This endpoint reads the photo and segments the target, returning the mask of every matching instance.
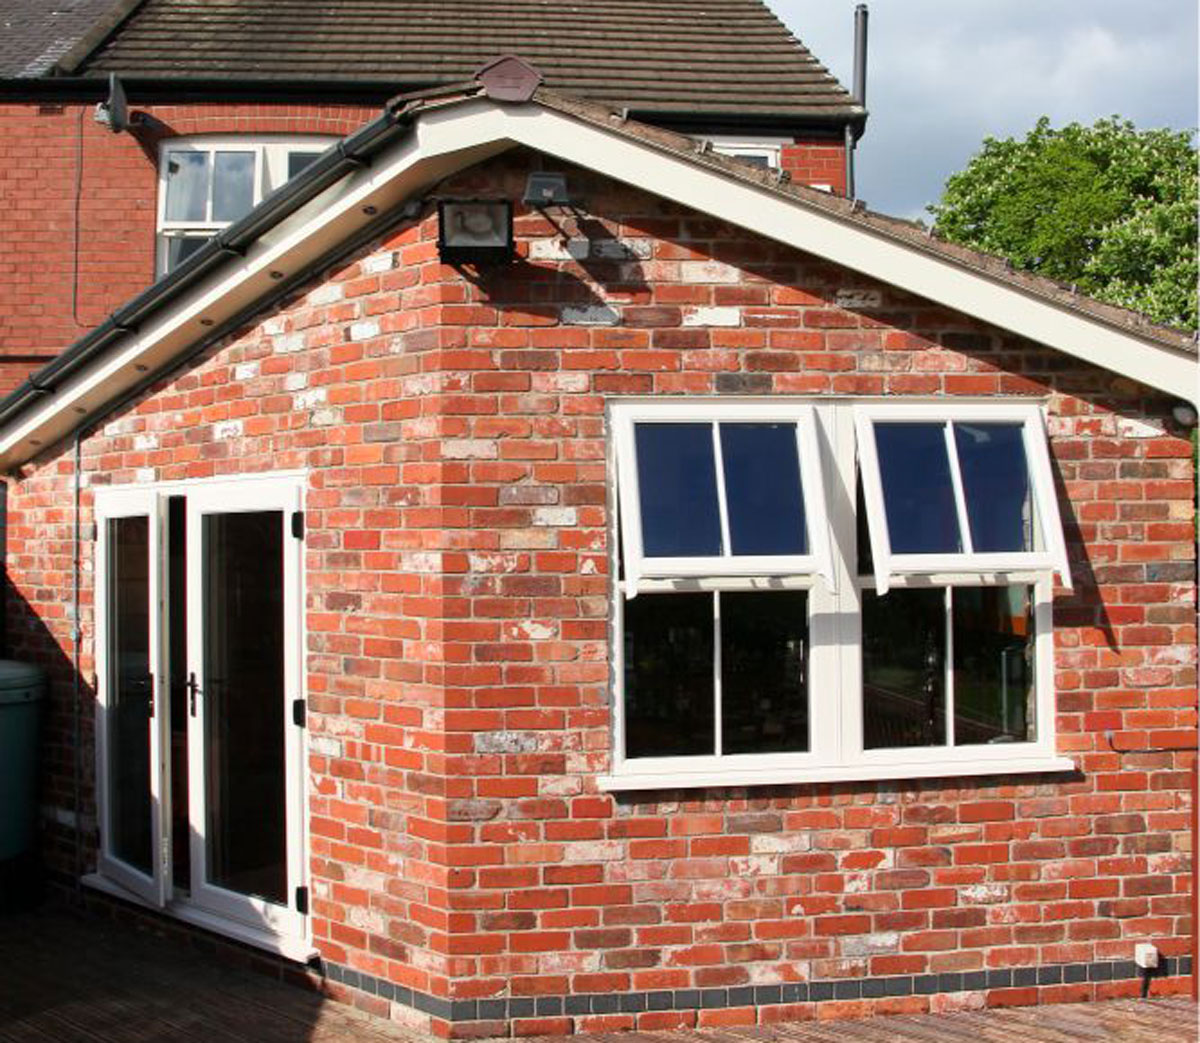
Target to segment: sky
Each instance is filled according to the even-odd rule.
[[[1057,126],[1074,121],[1089,124],[1116,113],[1142,127],[1196,128],[1198,121],[1198,25],[1196,0],[870,0],[867,96],[869,121],[855,159],[858,195],[874,210],[910,218],[925,216],[924,205],[937,200],[946,177],[964,166],[986,137],[1021,137],[1045,114]],[[852,86],[854,0],[766,0],[771,8],[848,89]]]

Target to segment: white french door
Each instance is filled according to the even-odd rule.
[[[96,740],[101,767],[98,799],[101,830],[100,870],[108,877],[155,906],[165,905],[170,887],[170,846],[168,836],[169,779],[165,760],[167,719],[162,664],[162,601],[161,504],[148,490],[124,490],[97,497],[95,516],[97,531],[96,579],[97,591],[98,706]]]
[[[101,692],[102,873],[148,901],[229,923],[231,931],[293,940],[305,935],[302,675],[301,670],[301,483],[294,478],[255,478],[97,493],[97,516],[105,542],[98,560],[98,649],[106,682]]]

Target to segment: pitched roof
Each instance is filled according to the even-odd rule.
[[[761,0],[594,0],[569,4],[554,0],[146,0],[95,52],[66,63],[62,71],[87,75],[114,72],[132,78],[183,78],[264,81],[311,79],[324,82],[387,81],[401,91],[462,81],[488,59],[504,53],[518,54],[538,67],[551,88],[645,113],[685,113],[782,116],[810,119],[861,119],[864,110]]]
[[[1183,331],[1153,325],[1137,314],[1092,300],[1046,278],[1012,271],[1002,260],[933,239],[919,226],[869,212],[859,205],[699,147],[693,138],[627,120],[622,112],[539,88],[527,103],[499,104],[479,81],[392,99],[381,116],[348,136],[246,216],[211,239],[178,268],[120,309],[0,402],[0,467],[14,467],[76,430],[88,428],[198,352],[238,329],[353,249],[379,238],[434,182],[519,144],[595,170],[968,314],[1175,397],[1196,399],[1196,340]]]
[[[94,26],[101,23],[111,28],[105,17],[112,8],[119,6],[119,0],[1,0],[0,5],[0,77],[34,77],[46,74],[87,35]]]

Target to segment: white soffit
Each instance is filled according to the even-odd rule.
[[[441,179],[520,144],[592,170],[921,296],[1180,398],[1198,399],[1196,356],[1126,332],[858,224],[699,163],[670,150],[535,103],[507,106],[481,98],[422,112],[411,134],[370,166],[338,183],[255,242],[243,259],[177,300],[115,351],[77,374],[0,432],[0,466],[12,467],[68,433],[81,415],[93,413],[205,336],[201,318],[220,324],[274,288],[273,272],[296,273],[369,223],[364,207],[384,212],[419,194]]]

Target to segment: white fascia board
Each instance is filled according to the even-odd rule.
[[[1130,334],[954,262],[924,252],[885,234],[698,164],[656,147],[531,104],[499,111],[505,134],[524,145],[555,155],[910,292],[1173,395],[1191,400],[1198,398],[1196,356]]]
[[[80,414],[91,414],[204,337],[203,317],[218,325],[272,290],[271,271],[298,272],[367,224],[366,206],[383,213],[443,178],[520,144],[558,157],[937,302],[1181,398],[1197,399],[1195,357],[1123,332],[947,260],[929,254],[798,200],[784,197],[654,145],[534,103],[511,106],[475,99],[422,112],[411,133],[367,168],[347,177],[257,240],[242,260],[182,297],[110,355],[76,375],[0,433],[0,467],[14,467],[67,434]]]

